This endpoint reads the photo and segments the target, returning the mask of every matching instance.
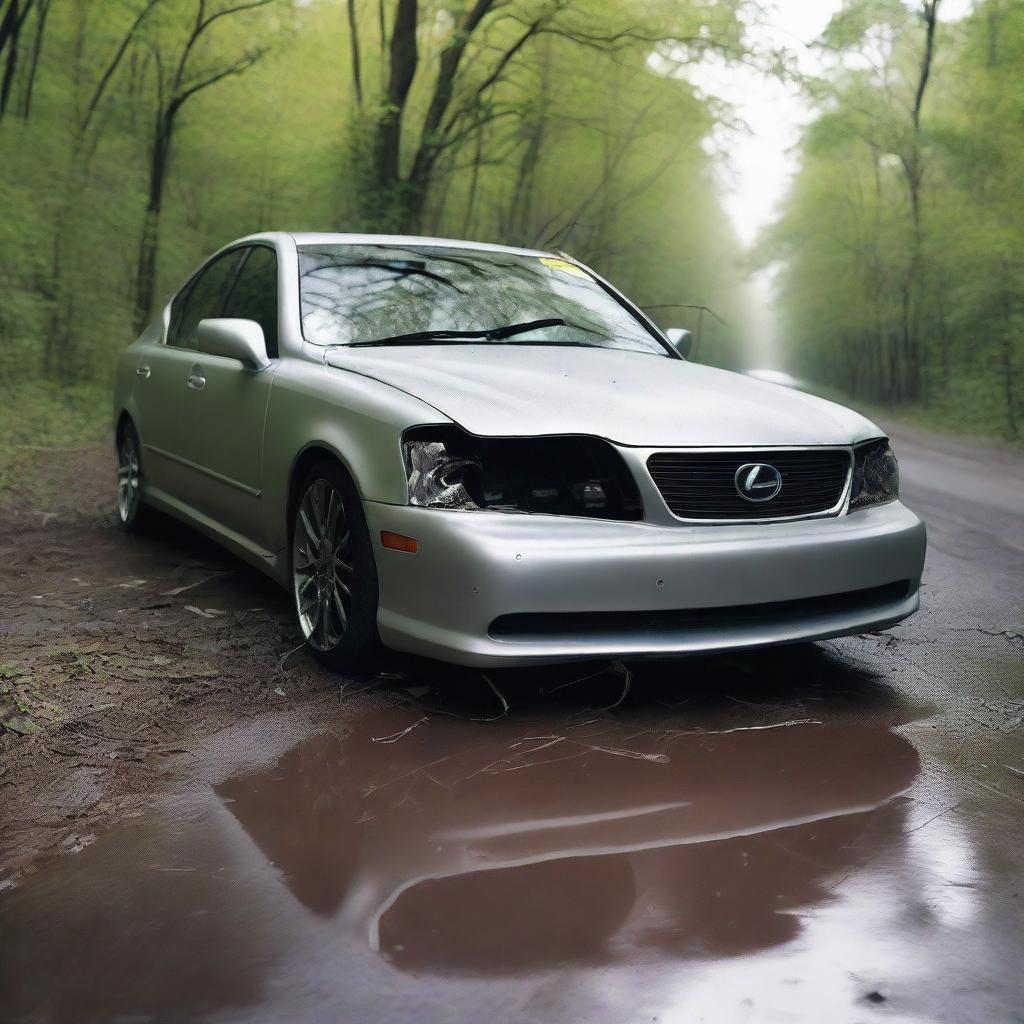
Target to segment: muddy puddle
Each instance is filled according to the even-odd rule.
[[[919,802],[930,772],[904,728],[927,712],[899,706],[875,683],[850,677],[833,690],[797,685],[758,702],[748,678],[763,662],[746,660],[727,670],[749,684],[724,695],[717,685],[697,697],[654,674],[620,701],[617,672],[583,685],[526,679],[507,713],[484,689],[472,697],[399,679],[374,709],[334,722],[275,761],[180,795],[0,895],[0,1021],[568,1021],[929,1020],[1009,1020],[1019,1008],[1015,963],[1019,917],[1012,872],[986,864],[984,845],[950,814]],[[805,676],[836,667],[819,654],[793,656]],[[501,678],[502,695],[517,680]]]

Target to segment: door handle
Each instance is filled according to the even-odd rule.
[[[204,388],[206,383],[206,378],[197,374],[190,374],[187,379],[187,387],[194,390],[200,390]]]
[[[137,376],[144,379],[150,378],[151,370],[148,364],[139,364],[136,370]]]

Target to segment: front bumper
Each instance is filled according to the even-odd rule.
[[[828,519],[729,526],[670,526],[516,514],[447,511],[365,502],[380,579],[379,629],[383,642],[392,648],[457,663],[484,667],[604,657],[659,656],[729,650],[846,635],[889,626],[917,610],[926,543],[924,523],[899,502]],[[416,555],[381,547],[382,529],[414,537],[420,544]],[[865,593],[854,601],[841,597],[857,590]]]

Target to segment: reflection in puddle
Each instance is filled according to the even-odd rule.
[[[892,728],[909,718],[882,687],[832,673],[827,691],[780,683],[783,693],[737,660],[727,698],[719,686],[640,694],[611,713],[583,705],[592,695],[517,693],[512,712],[494,723],[472,722],[453,690],[352,717],[285,754],[272,769],[245,774],[174,800],[0,895],[0,1020],[91,1021],[446,1021],[748,1020],[775,1014],[802,1020],[849,1019],[874,987],[901,984],[904,1003],[935,1005],[930,982],[960,965],[962,944],[985,934],[971,977],[1008,977],[992,900],[981,917],[972,843],[941,819],[921,829],[906,791],[922,778],[917,750]],[[833,664],[815,655],[784,663],[810,670]],[[928,1011],[901,1019],[943,1019]]]
[[[712,733],[611,725],[607,720],[538,732],[522,721],[484,729],[477,724],[438,718],[392,742],[380,742],[409,726],[410,712],[388,710],[364,719],[353,736],[320,736],[291,751],[271,772],[229,780],[217,791],[299,901],[315,913],[363,931],[370,946],[404,969],[506,973],[566,962],[597,963],[651,949],[675,956],[733,955],[787,941],[800,928],[790,909],[822,898],[824,882],[858,863],[862,817],[907,789],[918,771],[918,755],[906,740],[880,726],[800,724]],[[902,811],[894,804],[874,824],[876,854],[879,829],[898,842]]]

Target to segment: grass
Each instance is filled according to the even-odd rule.
[[[0,387],[0,500],[4,503],[19,494],[30,494],[45,498],[49,489],[36,455],[40,450],[81,449],[107,444],[110,439],[111,400],[109,386],[93,383],[83,383],[65,386],[50,382],[30,381]]]
[[[872,403],[852,397],[838,390],[821,385],[809,384],[806,389],[809,393],[838,403],[853,409],[882,426],[887,423],[899,424],[944,437],[1012,451],[1024,451],[1024,434],[1011,435],[1005,431],[993,431],[990,424],[961,409],[941,409],[920,405],[908,405],[895,407]]]

